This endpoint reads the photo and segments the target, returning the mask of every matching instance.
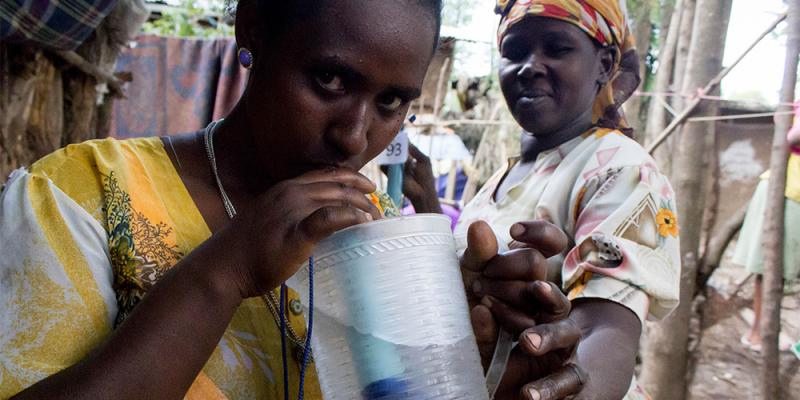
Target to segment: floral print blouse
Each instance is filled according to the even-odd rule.
[[[630,308],[642,321],[646,318],[659,319],[667,315],[678,303],[680,270],[679,229],[673,190],[665,176],[659,172],[654,161],[640,145],[617,130],[596,128],[538,156],[529,174],[512,187],[498,203],[493,197],[500,182],[517,160],[512,158],[507,167],[495,174],[464,209],[455,230],[458,249],[466,248],[466,230],[473,221],[484,220],[491,225],[502,244],[511,244],[510,227],[518,221],[544,219],[560,227],[568,236],[570,243],[566,251],[549,259],[550,268],[549,279],[560,283],[570,298],[589,297],[609,299]]]

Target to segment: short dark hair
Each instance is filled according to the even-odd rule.
[[[258,12],[264,22],[263,26],[264,32],[269,37],[273,37],[278,36],[286,31],[293,23],[299,19],[312,17],[325,8],[326,3],[330,0],[256,0]],[[406,0],[406,1],[415,3],[426,8],[434,19],[435,23],[435,31],[434,50],[438,44],[441,24],[442,0]],[[226,8],[229,13],[233,14],[236,8],[237,0],[226,0]]]

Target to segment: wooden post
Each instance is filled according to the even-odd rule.
[[[683,14],[683,0],[677,0],[672,16],[670,20],[666,37],[664,42],[660,43],[658,68],[656,72],[654,87],[655,93],[649,105],[647,124],[645,130],[645,140],[641,141],[642,144],[652,141],[664,128],[667,121],[666,109],[661,103],[667,99],[662,95],[669,90],[670,82],[673,75],[675,55],[679,34],[680,21]]]
[[[703,122],[686,125],[681,132],[678,151],[675,155],[674,181],[680,228],[680,245],[682,269],[680,276],[680,304],[671,314],[658,324],[651,326],[647,333],[647,342],[643,352],[642,383],[654,400],[681,400],[686,398],[686,379],[688,367],[688,338],[696,276],[703,210],[704,180],[706,174],[702,167],[707,145],[706,135],[713,134],[713,123]],[[690,87],[700,87],[722,69],[722,49],[719,43],[723,42],[726,35],[724,20],[729,18],[729,0],[698,0],[697,4],[692,42],[686,74],[686,84]]]
[[[450,164],[450,168],[448,173],[448,177],[445,190],[445,195],[444,197],[446,201],[451,202],[454,200],[457,180],[457,172],[458,160],[451,160]]]
[[[775,117],[775,128],[771,154],[769,187],[764,226],[764,273],[761,334],[763,339],[763,361],[761,367],[761,398],[765,400],[778,399],[780,395],[779,373],[779,340],[781,303],[783,292],[783,240],[786,173],[788,150],[786,137],[791,125],[791,119],[789,115],[782,114]],[[800,0],[789,0],[788,33],[784,74],[780,96],[779,111],[792,108],[787,105],[793,103],[797,78],[798,54],[800,50]]]

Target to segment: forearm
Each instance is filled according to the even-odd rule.
[[[573,310],[570,317],[576,321],[582,330],[582,336],[577,352],[577,364],[590,376],[579,398],[617,400],[623,398],[629,388],[634,372],[635,362],[641,330],[641,323],[635,314],[620,304],[598,299],[586,299],[573,302]]]
[[[91,398],[138,399],[144,398],[181,399],[213,351],[241,300],[238,289],[222,273],[228,269],[224,263],[236,260],[235,249],[227,249],[231,254],[215,253],[207,242],[171,269],[150,291],[121,326],[117,328],[108,340],[93,351],[82,361],[65,370],[39,382],[16,396],[15,399],[64,398],[74,399]]]

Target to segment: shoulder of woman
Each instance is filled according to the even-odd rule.
[[[600,129],[587,138],[587,144],[590,144],[590,150],[592,154],[586,158],[587,163],[584,168],[588,171],[594,170],[598,172],[628,167],[640,167],[644,166],[648,169],[658,170],[656,162],[650,154],[637,142],[624,134],[620,130]]]
[[[96,169],[98,163],[120,162],[118,157],[128,149],[153,147],[156,143],[160,145],[160,139],[154,137],[119,140],[113,138],[95,139],[65,146],[41,158],[30,166],[30,173],[39,174],[52,178],[67,174],[79,172],[68,167],[76,168],[83,165],[85,169]],[[64,170],[65,166],[69,169]]]
[[[30,173],[34,176],[46,179],[94,216],[98,217],[102,206],[104,178],[115,172],[119,175],[121,171],[127,170],[130,160],[139,158],[131,156],[140,154],[146,149],[161,145],[159,138],[141,138],[122,140],[111,138],[90,140],[80,143],[68,145],[42,158],[30,166]]]

